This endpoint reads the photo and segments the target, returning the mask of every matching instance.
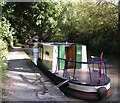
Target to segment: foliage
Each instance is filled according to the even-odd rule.
[[[11,28],[9,23],[3,16],[3,20],[4,21],[0,22],[0,77],[1,75],[0,80],[2,82],[1,78],[2,79],[3,79],[4,73],[8,66],[6,62],[5,64],[6,58],[6,56],[8,52],[8,47],[12,47],[13,45],[13,35],[12,37],[13,32],[12,28]]]
[[[116,50],[118,46],[118,39],[120,39],[120,38],[117,32],[118,28],[118,19],[117,6],[109,2],[103,2],[105,3],[100,2],[102,3],[95,3],[97,4],[91,3],[66,3],[61,5],[62,7],[61,13],[59,16],[59,26],[61,30],[62,34],[68,35],[66,36],[66,40],[69,42],[76,42],[88,45],[90,47],[95,48],[93,49],[100,52],[102,51],[107,52],[111,52],[111,48],[112,48],[112,52],[116,52]]]
[[[7,52],[7,43],[6,43],[0,39],[0,52],[1,50],[0,55],[1,60],[2,59],[6,56]]]
[[[6,43],[0,39],[0,61],[1,59],[0,64],[0,71],[4,70],[8,67],[7,66],[5,62],[5,57],[8,51],[7,50],[7,43]]]
[[[13,38],[12,34],[14,34],[13,29],[8,21],[9,20],[6,20],[3,16],[2,21],[1,23],[0,21],[0,61],[1,59],[0,64],[0,71],[3,71],[0,73],[3,73],[7,68],[7,64],[5,63],[6,59],[6,56],[8,52],[8,47],[13,47]]]
[[[5,63],[5,57],[7,53],[7,43],[6,43],[0,39],[0,94],[2,91],[2,82],[4,78],[4,75],[5,71],[8,67],[7,63]]]
[[[35,34],[39,33],[40,30],[46,33],[45,37],[48,39],[49,39],[55,31],[56,21],[56,12],[57,8],[55,7],[54,3],[46,2],[38,2],[34,3],[30,2],[23,3],[25,2],[16,2],[12,3],[8,2],[3,8],[3,14],[10,22],[12,27],[16,30],[16,34],[15,35],[19,41],[19,42],[23,43],[27,41],[26,39],[30,39],[29,38],[34,36]],[[47,35],[48,34],[50,35]]]
[[[38,48],[38,43],[36,41],[33,46],[33,48]]]
[[[28,2],[24,3],[20,2],[9,2],[4,5],[3,10],[3,16],[9,20],[11,25],[14,29],[16,32],[14,35],[14,40],[18,39],[20,43],[24,43],[29,40],[28,39],[32,37],[40,31],[44,32],[43,39],[44,42],[48,41],[63,42],[67,41],[70,42],[75,42],[84,44],[91,48],[94,48],[95,51],[102,52],[100,51],[107,52],[111,52],[115,53],[116,52],[118,47],[119,47],[120,39],[119,33],[118,24],[120,24],[118,21],[118,12],[119,6],[117,9],[117,6],[112,3],[108,2],[89,3],[89,2],[84,3],[76,2],[61,2],[57,3],[45,2]]]
[[[0,2],[0,6],[4,6],[5,2],[5,0],[3,0]]]
[[[12,34],[14,34],[13,30],[14,29],[9,26],[11,26],[9,22],[3,17],[3,20],[0,27],[0,39],[4,41],[5,42],[7,42],[8,47],[13,47],[13,38]]]
[[[0,71],[5,70],[7,68],[7,64],[5,62],[5,58],[8,52],[8,47],[12,47],[13,45],[13,35],[12,37],[13,32],[12,28],[11,28],[9,23],[3,16],[3,20],[4,21],[0,22],[1,23],[0,28],[0,61],[1,59],[0,64]]]

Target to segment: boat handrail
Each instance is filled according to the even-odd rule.
[[[100,61],[99,60],[95,61],[83,62],[81,62],[73,60],[61,58],[56,58],[58,59],[70,62],[78,63],[85,64],[100,64]],[[104,59],[103,58],[102,63],[106,63],[108,61]]]
[[[67,70],[67,66],[68,62],[71,62],[83,64],[88,64],[89,72],[91,85],[92,83],[91,72],[90,65],[92,64],[94,64],[92,65],[97,64],[99,69],[98,68],[99,72],[100,78],[100,83],[103,83],[101,82],[102,80],[102,75],[101,77],[102,71],[102,66],[101,68],[102,64],[104,64],[103,73],[104,74],[106,74],[107,76],[106,63],[107,61],[104,59],[99,60],[95,61],[85,62],[80,62],[72,60],[62,58],[58,58],[58,59],[66,61],[65,62],[65,66],[63,76],[65,75],[65,70]],[[74,68],[73,76],[73,80],[75,76],[75,72],[76,68]],[[94,68],[94,66],[92,67]],[[95,69],[93,69],[93,70],[94,70]]]

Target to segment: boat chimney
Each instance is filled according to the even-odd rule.
[[[67,40],[66,42],[66,46],[68,44]]]

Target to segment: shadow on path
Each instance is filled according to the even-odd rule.
[[[6,80],[4,82],[3,93],[3,97],[2,95],[3,102],[10,102],[33,101],[54,101],[52,100],[58,101],[59,99],[59,101],[63,100],[63,101],[67,100],[63,93],[61,93],[59,89],[55,89],[55,91],[51,92],[52,93],[46,95],[42,95],[43,98],[37,98],[36,95],[37,91],[41,91],[42,92],[44,88],[43,85],[43,84],[47,87],[45,88],[50,88],[55,85],[50,81],[48,81],[48,79],[36,66],[30,58],[23,50],[22,48],[17,48],[10,50],[7,57],[8,63],[8,70],[6,72]],[[59,97],[56,97],[56,91],[58,95],[59,93]],[[38,79],[40,78],[41,80],[41,81]],[[44,83],[42,83],[41,82],[42,80],[42,82]],[[41,96],[40,94],[39,96]],[[48,82],[45,82],[46,81]]]
[[[32,61],[28,59],[16,59],[12,60],[9,60],[8,70],[11,71],[25,72],[33,73],[34,72],[33,69],[34,68],[36,67]]]

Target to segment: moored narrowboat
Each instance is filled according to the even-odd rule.
[[[58,88],[62,89],[60,90],[66,94],[67,94],[77,98],[91,100],[98,100],[109,97],[110,95],[110,79],[107,75],[106,65],[106,61],[103,58],[103,53],[101,53],[100,58],[96,60],[93,57],[92,61],[88,61],[87,58],[87,50],[85,45],[78,44],[74,43],[40,43],[39,46],[39,57],[37,61],[37,66],[57,85],[61,84],[59,83],[64,83]]]

